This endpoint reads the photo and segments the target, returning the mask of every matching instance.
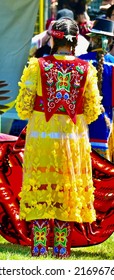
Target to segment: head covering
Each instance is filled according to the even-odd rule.
[[[61,18],[67,18],[75,20],[74,19],[74,15],[72,11],[72,10],[64,8],[64,9],[59,10],[57,13],[56,20],[60,19]]]
[[[113,21],[102,18],[97,18],[94,23],[93,28],[91,29],[89,34],[87,35],[93,36],[91,35],[97,34],[101,35],[112,36],[113,38],[114,34],[114,23]]]

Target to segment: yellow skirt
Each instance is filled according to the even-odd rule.
[[[23,170],[23,179],[22,190],[20,194],[20,218],[27,220],[42,219],[46,218],[51,219],[55,219],[66,221],[73,221],[81,223],[84,222],[93,222],[96,218],[95,210],[93,205],[94,201],[94,190],[92,178],[92,170],[90,153],[91,149],[88,136],[88,128],[83,115],[78,115],[76,125],[72,121],[67,115],[54,115],[49,122],[46,122],[44,113],[36,112],[34,111],[32,116],[28,124],[25,148]]]

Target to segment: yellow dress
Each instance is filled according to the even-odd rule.
[[[49,219],[56,219],[64,221],[75,221],[80,223],[85,222],[93,222],[96,218],[96,214],[94,208],[94,188],[92,178],[92,170],[90,153],[91,151],[88,134],[88,124],[97,119],[98,116],[101,112],[100,108],[101,98],[99,95],[97,84],[97,72],[90,62],[84,90],[84,113],[77,116],[77,120],[75,125],[68,115],[64,115],[56,114],[52,116],[50,120],[46,122],[44,112],[33,111],[34,102],[36,94],[42,96],[42,89],[39,63],[37,58],[31,58],[28,67],[25,67],[19,84],[20,88],[16,103],[16,109],[20,118],[23,119],[28,119],[27,132],[24,156],[23,173],[23,180],[22,189],[20,195],[20,219],[31,220],[48,218]],[[54,56],[58,59],[66,59],[66,56]],[[68,58],[72,60],[72,56]]]

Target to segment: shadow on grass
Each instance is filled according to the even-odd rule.
[[[107,255],[107,253],[101,251],[100,253],[100,251],[96,252],[92,252],[88,251],[88,252],[83,250],[83,251],[78,249],[77,251],[71,253],[71,257],[72,259],[85,260],[109,260],[109,255]]]
[[[0,244],[0,260],[5,259],[5,260],[12,259],[20,259],[35,260],[39,258],[40,259],[55,260],[55,259],[52,255],[52,248],[49,248],[49,255],[46,257],[32,257],[31,254],[31,249],[29,246],[25,246],[9,243],[5,244]],[[105,251],[103,253],[103,249],[99,250],[96,249],[96,245],[92,250],[88,247],[84,248],[81,247],[81,250],[78,246],[78,248],[74,248],[74,246],[71,250],[71,256],[68,258],[66,259],[71,260],[108,260],[112,259],[108,256],[110,255],[109,252]],[[95,248],[95,251],[94,249]]]
[[[15,244],[9,243],[5,244],[0,244],[0,255],[1,253],[3,254],[7,252],[8,254],[8,252],[12,254],[19,254],[23,256],[26,254],[27,255],[31,254],[30,253],[30,247],[28,246],[23,246]]]

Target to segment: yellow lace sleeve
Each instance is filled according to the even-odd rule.
[[[85,99],[84,106],[84,113],[87,123],[89,124],[97,119],[98,117],[101,113],[101,102],[102,98],[99,94],[99,92],[97,84],[97,71],[95,67],[93,66],[91,62],[89,62],[89,68],[86,82],[84,96],[84,101]]]
[[[18,114],[18,116],[22,119],[29,119],[31,114],[33,110],[34,102],[37,91],[38,73],[38,59],[36,58],[31,58],[29,61],[28,68],[26,65],[23,71],[23,73],[20,80],[18,84],[19,86],[19,91],[18,95],[16,99],[16,110]]]

